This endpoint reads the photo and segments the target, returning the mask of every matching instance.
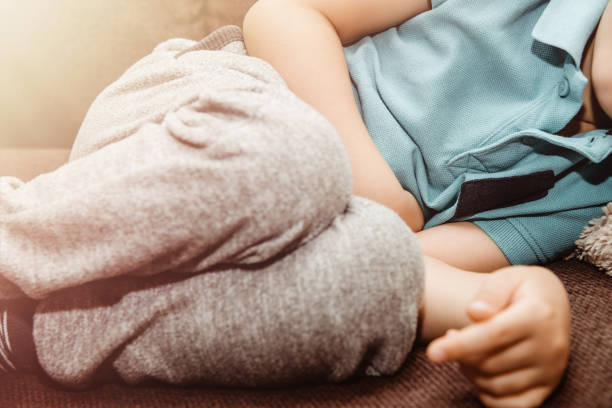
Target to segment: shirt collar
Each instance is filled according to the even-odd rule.
[[[548,4],[533,30],[532,37],[543,43],[557,47],[565,51],[573,58],[576,65],[580,66],[583,52],[587,42],[598,23],[609,0],[551,0]]]

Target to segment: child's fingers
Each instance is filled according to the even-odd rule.
[[[510,304],[512,297],[521,281],[519,274],[515,273],[508,273],[511,268],[505,268],[492,273],[483,283],[483,284],[469,304],[466,311],[469,317],[474,321],[482,321],[490,318],[505,308]]]
[[[537,348],[535,344],[527,338],[525,341],[520,341],[506,348],[488,355],[476,362],[468,362],[469,365],[476,369],[479,373],[487,375],[497,375],[511,372],[535,365],[539,362]]]
[[[515,343],[527,337],[532,333],[533,329],[530,323],[530,314],[534,308],[527,302],[521,302],[510,307],[487,321],[470,325],[451,335],[445,335],[433,341],[427,349],[428,356],[432,362],[442,362],[467,359],[474,356],[480,356],[492,353],[499,349]]]
[[[529,367],[523,369],[496,376],[483,376],[478,374],[474,374],[471,379],[473,383],[481,392],[497,398],[505,396],[516,395],[543,384],[544,380],[540,367]]]
[[[517,407],[528,408],[537,407],[542,404],[550,392],[550,388],[546,386],[540,386],[515,395],[497,397],[484,393],[480,393],[479,396],[480,400],[489,408],[513,408]]]

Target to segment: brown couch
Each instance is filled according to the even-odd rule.
[[[0,175],[14,175],[26,180],[52,170],[66,161],[69,149],[80,122],[95,95],[136,60],[149,52],[156,43],[175,36],[199,39],[218,26],[229,23],[240,24],[243,14],[254,0],[56,0],[49,2],[22,0],[4,8],[0,16],[0,25],[4,30],[0,50],[4,56],[0,74],[2,106],[0,120],[5,129],[0,140]],[[0,407],[98,407],[275,406],[336,407],[340,406],[373,407],[475,407],[480,406],[469,385],[453,364],[436,366],[426,361],[423,347],[417,347],[398,374],[389,378],[356,379],[348,383],[267,390],[248,390],[197,388],[172,388],[157,384],[131,388],[114,383],[80,392],[62,390],[41,377],[29,375],[5,376],[0,385]],[[569,292],[572,308],[572,353],[568,369],[560,387],[544,405],[550,407],[612,407],[612,302],[612,279],[588,265],[574,261],[560,261],[549,266],[561,277]]]

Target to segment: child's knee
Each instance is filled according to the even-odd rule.
[[[213,195],[222,203],[223,211],[233,217],[240,215],[250,228],[258,231],[259,236],[270,248],[270,254],[276,253],[280,244],[284,248],[292,247],[317,235],[345,210],[351,195],[352,179],[350,165],[342,143],[332,126],[320,115],[292,94],[286,87],[277,85],[263,86],[257,89],[202,92],[197,100],[166,116],[161,126],[156,126],[163,136],[157,141],[142,140],[143,144],[157,143],[164,146],[164,152],[156,155],[161,162],[152,171],[160,173],[185,174],[185,179],[181,183],[182,191],[199,192],[184,198],[188,201],[208,202]],[[269,251],[260,252],[263,246],[259,245],[252,250],[260,255],[243,254],[246,259],[263,260]]]
[[[277,174],[277,179],[287,181],[286,192],[299,195],[300,199],[308,201],[311,206],[321,208],[335,207],[340,203],[339,212],[343,211],[348,203],[352,190],[352,178],[351,169],[347,154],[339,136],[331,124],[321,115],[286,89],[281,87],[275,87],[270,100],[259,112],[257,120],[261,121],[262,139],[266,140],[266,160],[271,157],[277,158],[270,172]]]
[[[218,92],[208,100],[196,102],[194,107],[186,107],[175,114],[169,115],[164,122],[175,138],[181,139],[182,143],[201,149],[201,154],[204,160],[217,162],[221,173],[232,181],[226,188],[243,191],[243,200],[249,200],[253,208],[258,208],[257,218],[273,217],[287,228],[298,222],[311,226],[310,236],[317,234],[339,214],[345,211],[352,192],[352,175],[349,161],[340,138],[330,123],[313,109],[297,98],[285,86],[269,85],[257,90]],[[178,118],[181,125],[176,124]]]

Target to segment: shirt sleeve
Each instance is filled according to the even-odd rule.
[[[433,0],[431,1],[432,9],[437,7],[447,1],[445,0]]]
[[[596,206],[540,215],[523,216],[488,220],[477,220],[473,222],[484,231],[498,246],[512,265],[545,264],[550,262],[572,249],[583,229],[590,220],[602,216],[603,210],[601,206]]]

